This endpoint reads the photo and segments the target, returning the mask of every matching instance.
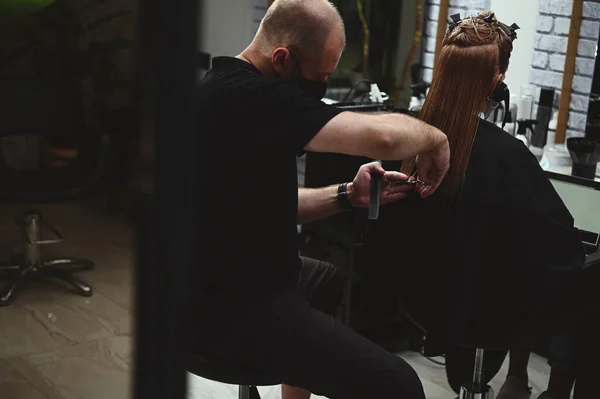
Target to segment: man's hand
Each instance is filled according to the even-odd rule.
[[[444,145],[437,150],[421,154],[416,158],[417,174],[419,179],[431,185],[427,186],[422,184],[417,185],[417,190],[422,198],[426,198],[435,192],[442,182],[445,177],[450,165],[450,151],[448,142],[446,141]]]
[[[386,204],[406,197],[406,193],[414,188],[410,185],[398,185],[393,182],[408,180],[408,176],[399,172],[385,171],[382,167],[379,162],[373,162],[361,166],[357,174],[352,183],[352,188],[349,194],[349,198],[353,206],[357,207],[366,208],[369,206],[370,191],[371,176],[375,174],[382,176],[381,183],[381,188],[382,192],[381,199],[381,204]]]

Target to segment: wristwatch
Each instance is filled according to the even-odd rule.
[[[338,194],[337,196],[338,202],[341,208],[346,211],[353,209],[353,207],[349,199],[347,191],[347,187],[348,183],[341,183],[338,187]]]

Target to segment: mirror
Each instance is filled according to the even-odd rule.
[[[136,22],[134,1],[9,0],[0,2],[0,142],[0,215],[0,397],[16,399],[75,398],[125,398],[129,396],[132,369],[134,293],[133,271],[134,259],[133,213],[137,196],[135,181],[138,142],[137,117],[133,105],[133,81],[136,73],[133,52]]]

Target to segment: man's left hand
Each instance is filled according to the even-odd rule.
[[[391,171],[385,171],[379,162],[373,162],[361,166],[357,174],[352,183],[352,194],[349,199],[354,207],[368,208],[369,205],[370,191],[370,185],[373,174],[382,176],[381,183],[381,204],[386,204],[406,197],[408,191],[413,189],[413,185],[401,185],[395,184],[395,182],[408,180],[408,176],[399,172]]]

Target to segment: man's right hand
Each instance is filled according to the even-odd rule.
[[[327,123],[311,141],[305,146],[304,150],[316,152],[329,152],[360,156],[383,160],[404,160],[418,156],[417,166],[420,180],[430,183],[429,188],[422,185],[415,187],[424,199],[434,193],[443,180],[449,167],[450,154],[447,137],[442,131],[416,118],[401,113],[377,114],[366,114],[345,111],[339,114]]]
[[[418,155],[416,161],[418,178],[423,181],[430,184],[430,186],[420,185],[416,188],[422,198],[426,198],[433,194],[438,188],[445,177],[450,165],[450,149],[447,139],[442,146],[435,150]]]

